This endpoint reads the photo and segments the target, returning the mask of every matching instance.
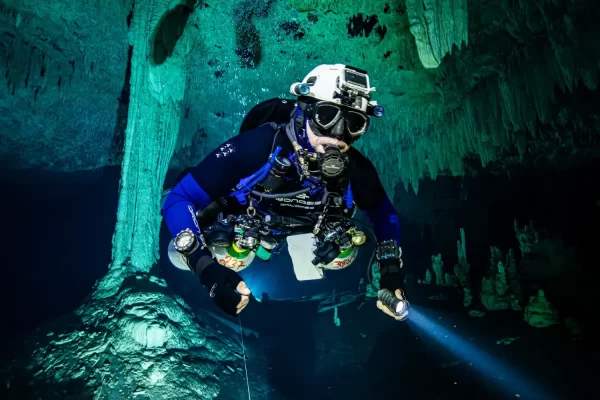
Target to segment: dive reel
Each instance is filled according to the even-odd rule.
[[[357,230],[355,226],[350,222],[346,220],[331,222],[327,222],[323,223],[323,213],[319,221],[314,228],[313,233],[316,239],[317,245],[314,251],[315,258],[311,261],[313,265],[317,265],[321,263],[325,265],[329,264],[345,251],[353,247],[363,245],[366,241],[366,235],[361,231]]]
[[[203,235],[208,246],[219,263],[235,270],[240,270],[248,266],[253,260],[255,256],[266,261],[271,258],[271,251],[277,246],[277,241],[270,235],[271,231],[269,225],[258,218],[254,216],[244,214],[237,216],[230,215],[224,218],[222,212],[218,217],[217,221],[205,230]]]
[[[233,242],[239,249],[254,250],[261,248],[270,251],[277,245],[277,241],[269,235],[270,233],[270,228],[267,223],[266,223],[254,216],[243,214],[236,217],[236,224],[234,230],[234,237]]]

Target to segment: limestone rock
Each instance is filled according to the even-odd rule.
[[[432,276],[431,272],[429,268],[427,268],[426,271],[425,279],[422,281],[420,282],[423,284],[431,284],[432,280]]]
[[[539,289],[536,296],[531,296],[527,305],[524,310],[524,319],[530,326],[541,328],[546,327],[560,323],[557,311],[554,308],[547,299],[543,290]]]
[[[480,295],[480,299],[483,306],[490,311],[497,310],[507,310],[510,306],[509,297],[507,293],[507,286],[506,269],[504,265],[502,251],[495,247],[490,247],[491,256],[490,259],[490,276],[482,278],[482,282]]]
[[[461,239],[457,243],[458,264],[454,265],[454,274],[463,290],[463,305],[468,308],[471,305],[473,296],[471,289],[471,284],[469,276],[470,266],[467,261],[465,232],[463,228],[460,228],[460,233]]]
[[[517,270],[518,268],[515,259],[513,249],[510,249],[506,257],[506,273],[507,281],[509,286],[510,294],[511,309],[515,310],[521,310],[520,302],[521,300],[521,287],[519,274]]]
[[[582,330],[580,323],[576,317],[572,316],[565,318],[564,322],[566,326],[571,332],[574,340],[579,339],[581,338]]]
[[[516,219],[514,222],[514,227],[517,238],[519,242],[521,253],[523,257],[527,254],[531,253],[533,248],[539,241],[539,232],[534,229],[532,220],[529,225],[525,225],[521,228],[520,228]]]
[[[377,298],[378,296],[377,292],[373,287],[374,284],[378,289],[381,276],[381,274],[378,266],[375,262],[371,267],[371,281],[373,285],[371,285],[370,284],[366,286],[366,298]]]
[[[444,284],[444,279],[443,264],[444,264],[442,260],[441,254],[439,254],[431,256],[432,266],[432,268],[434,272],[435,278],[435,284],[438,286],[443,286]]]
[[[455,45],[460,49],[463,43],[468,43],[468,16],[466,0],[407,0],[406,3],[411,32],[414,36],[419,53],[420,60],[426,68],[437,68],[446,54],[451,53]]]
[[[71,394],[95,399],[132,398],[138,397],[157,399],[187,399],[194,398],[213,399],[219,394],[220,388],[218,377],[228,367],[240,367],[240,345],[227,336],[215,337],[202,315],[196,316],[183,300],[172,293],[162,280],[139,274],[128,278],[124,281],[118,294],[109,298],[88,301],[82,305],[71,319],[59,319],[30,339],[26,340],[31,352],[29,357],[20,360],[16,365],[24,365],[22,371],[13,366],[9,373],[14,379],[30,370],[34,394],[42,398],[49,398],[55,394],[47,392],[49,386],[79,389]],[[243,373],[235,369],[235,374],[244,379]]]
[[[481,302],[484,307],[489,310],[504,310],[508,309],[510,305],[508,300],[505,296],[500,296],[496,291],[495,286],[495,280],[488,278],[482,278],[482,283],[480,297]]]
[[[378,102],[386,107],[386,117],[371,123],[371,133],[355,145],[373,160],[390,195],[399,181],[417,191],[421,178],[465,174],[473,168],[464,160],[476,160],[497,174],[518,165],[545,166],[596,154],[600,145],[595,124],[599,113],[577,108],[578,90],[595,90],[599,81],[600,27],[589,20],[593,0],[554,3],[541,0],[469,2],[468,16],[465,0],[433,0],[390,3],[384,0],[344,3],[344,13],[327,12],[338,4],[308,0],[288,2],[224,0],[209,7],[195,6],[183,28],[158,35],[171,47],[171,54],[187,50],[188,70],[194,73],[185,75],[185,88],[181,93],[182,75],[156,75],[160,68],[148,74],[148,90],[172,87],[184,96],[172,94],[182,104],[176,109],[164,109],[164,113],[177,114],[180,125],[171,121],[168,140],[177,137],[169,167],[180,170],[195,163],[236,132],[246,111],[266,98],[284,96],[290,84],[323,60],[335,60],[366,69],[372,77]],[[9,168],[40,168],[62,171],[89,170],[107,165],[120,165],[125,153],[125,130],[130,114],[130,95],[137,91],[131,47],[136,10],[131,0],[79,1],[4,0],[0,6],[0,76],[5,77],[0,89],[0,162]],[[176,8],[176,3],[162,3],[167,9],[157,11],[155,23]],[[281,54],[265,62],[260,54]],[[467,16],[470,24],[467,47]],[[152,29],[146,37],[157,37]]]
[[[496,344],[499,344],[508,345],[512,343],[516,340],[520,338],[518,337],[504,337],[496,342]]]
[[[485,312],[477,310],[469,310],[469,316],[472,317],[476,318],[480,318],[484,316],[485,316]]]

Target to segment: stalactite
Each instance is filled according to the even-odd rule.
[[[468,43],[468,31],[467,0],[407,0],[406,4],[410,25],[410,29],[415,39],[421,62],[427,68],[437,68],[446,54],[451,53],[454,45],[461,48],[463,42]]]
[[[48,80],[57,86],[70,85],[73,79],[76,75],[75,61],[52,60],[36,47],[26,42],[19,37],[14,37],[9,50],[6,64],[7,72],[5,77],[7,85],[15,90],[41,86],[43,88]]]
[[[41,72],[44,67],[44,61],[45,57],[41,50],[35,48],[32,52],[30,59],[29,72],[29,86],[33,87],[41,86],[42,80]]]
[[[574,2],[534,0],[497,1],[493,10],[480,6],[486,15],[474,14],[467,20],[471,26],[469,46],[461,46],[467,39],[466,1],[462,0],[412,0],[407,3],[409,16],[379,14],[380,24],[388,29],[387,37],[367,52],[367,38],[339,39],[340,46],[366,47],[356,59],[353,52],[347,53],[358,65],[368,70],[379,87],[375,97],[386,107],[386,117],[373,123],[369,136],[356,145],[375,161],[390,195],[400,178],[407,187],[418,188],[418,181],[427,176],[434,178],[442,174],[463,175],[465,170],[463,158],[479,154],[483,166],[496,162],[505,150],[515,151],[525,162],[536,135],[551,132],[543,123],[574,124],[568,110],[554,116],[552,105],[556,88],[567,92],[582,84],[591,89],[598,86],[600,31],[592,23],[595,13],[578,10]],[[227,42],[233,43],[233,36],[220,35],[215,39],[203,33],[218,30],[220,22],[232,16],[231,11],[211,7],[204,10],[202,20],[194,12],[186,26],[198,25],[196,38],[202,50],[190,54],[199,68],[189,77],[185,108],[190,107],[190,114],[182,113],[180,147],[191,153],[191,143],[204,151],[191,164],[235,132],[243,113],[265,97],[281,95],[281,83],[321,62],[313,59],[296,63],[294,68],[274,58],[272,70],[263,62],[260,72],[278,82],[276,91],[266,82],[238,69],[234,45],[227,49]],[[44,48],[47,58],[41,50],[31,50],[28,73],[18,77],[12,68],[9,72],[12,87],[19,91],[18,81],[29,86],[32,99],[40,100],[61,81],[61,96],[66,96],[69,81],[74,87],[87,72],[95,79],[108,69],[106,60],[91,59],[91,51],[78,58],[71,47],[67,58],[61,59]],[[326,26],[342,17],[324,13],[306,34],[322,59],[339,57],[340,51],[335,45],[328,49],[317,26]],[[290,43],[262,40],[265,54],[278,54],[282,50],[289,50]],[[64,33],[68,39],[95,32],[90,29],[78,29],[68,17]],[[438,68],[420,69],[421,44],[429,46],[432,61]],[[293,5],[296,10],[326,9],[323,2],[309,0]],[[354,12],[358,7],[381,11],[381,1],[348,4]],[[307,40],[293,42],[294,54],[307,53]],[[423,42],[418,42],[409,31],[409,23],[419,20],[410,29],[421,29]],[[48,4],[39,14],[56,13],[55,5]],[[226,79],[215,80],[213,73],[224,69]],[[20,30],[28,26],[27,13],[23,13]],[[212,111],[227,111],[227,118],[215,117]],[[392,57],[383,59],[379,51],[392,50]],[[272,5],[274,11],[281,12],[281,6],[276,1]],[[214,104],[223,104],[224,110],[211,110]],[[122,17],[125,31],[128,3]],[[200,144],[196,141],[201,132],[207,132]],[[33,1],[27,0],[27,7],[32,7]],[[53,44],[65,46],[59,39]],[[469,7],[477,7],[476,2],[470,2]],[[78,25],[85,19],[76,18]],[[389,21],[394,18],[395,29]],[[496,15],[504,15],[501,22]]]
[[[21,88],[25,86],[25,81],[26,81],[30,63],[31,47],[20,38],[15,36],[8,51],[6,80],[7,86],[14,88]]]
[[[500,3],[507,17],[494,35],[507,35],[499,40],[497,59],[491,59],[487,49],[466,49],[447,58],[440,66],[439,106],[429,107],[437,110],[438,116],[430,116],[429,123],[435,127],[430,131],[424,130],[419,118],[407,117],[396,131],[410,133],[421,132],[417,146],[400,148],[392,139],[383,144],[401,152],[400,178],[415,188],[417,180],[425,176],[435,177],[448,172],[456,176],[464,173],[463,157],[478,154],[484,167],[498,160],[502,152],[514,150],[522,161],[526,159],[529,140],[547,140],[552,138],[538,136],[543,126],[563,120],[562,126],[570,119],[552,113],[556,89],[571,93],[580,84],[594,91],[598,86],[600,71],[600,48],[594,45],[600,40],[600,29],[576,30],[584,22],[591,26],[594,13],[585,14],[570,3],[540,0]],[[424,10],[447,7],[447,3],[429,1],[423,2],[407,2],[412,32],[424,35],[443,30],[438,20],[424,31],[427,21],[433,21],[431,11],[427,16]],[[436,60],[434,52],[427,56],[434,66]],[[443,46],[445,38],[431,46]],[[475,75],[477,79],[469,82],[469,77]],[[416,162],[408,162],[409,158],[415,158]],[[424,54],[419,50],[422,60]]]
[[[33,104],[37,103],[48,86],[52,89],[63,87],[65,84],[70,85],[74,77],[76,80],[78,71],[75,67],[75,61],[68,62],[60,59],[53,59],[42,50],[29,43],[25,42],[22,38],[16,36],[12,38],[7,54],[5,79],[6,85],[10,88],[9,92],[13,94],[17,90],[26,90],[32,94],[30,98]]]

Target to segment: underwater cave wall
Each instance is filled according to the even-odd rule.
[[[375,161],[389,194],[400,181],[416,191],[421,178],[470,173],[463,158],[477,158],[481,165],[503,170],[517,164],[552,165],[564,162],[576,153],[597,156],[599,119],[596,107],[579,107],[597,102],[598,64],[598,9],[593,1],[540,0],[430,1],[422,2],[381,0],[354,2],[304,0],[208,1],[197,3],[182,25],[192,39],[185,99],[181,115],[181,133],[171,167],[180,170],[200,160],[206,153],[236,133],[245,112],[255,104],[270,97],[289,97],[288,88],[319,63],[345,63],[367,69],[377,90],[373,97],[386,108],[386,117],[373,123],[370,134],[356,145]],[[80,2],[25,0],[8,0],[0,7],[0,68],[5,81],[0,93],[0,114],[7,129],[2,135],[1,161],[12,168],[38,167],[61,170],[89,169],[120,162],[127,97],[128,24],[131,20],[131,1],[84,0]]]
[[[599,121],[598,112],[584,104],[598,104],[598,80],[600,52],[595,45],[600,32],[595,23],[599,14],[593,2],[579,1],[575,2],[538,0],[524,1],[511,2],[491,1],[469,2],[469,46],[445,58],[438,69],[433,70],[437,95],[429,100],[425,121],[398,125],[399,120],[390,120],[389,130],[397,135],[384,134],[379,144],[394,149],[401,180],[417,189],[419,179],[425,176],[435,177],[440,173],[465,174],[467,166],[463,159],[473,156],[479,157],[482,166],[499,165],[501,169],[519,164],[542,166],[562,163],[576,154],[582,157],[585,148],[597,157]],[[372,145],[367,152],[376,153],[377,149]]]
[[[78,2],[26,0],[4,0],[0,5],[0,75],[3,80],[0,91],[0,166],[13,169],[40,168],[56,171],[88,170],[115,163],[110,156],[111,143],[119,137],[119,107],[129,99],[122,97],[127,61],[127,17],[131,7],[131,1],[111,0],[83,0]]]
[[[342,7],[336,2],[237,2],[233,13],[227,8],[211,5],[196,15],[196,24],[203,41],[203,52],[194,54],[196,60],[187,89],[179,151],[171,166],[176,168],[195,163],[229,136],[234,135],[245,112],[258,102],[271,97],[288,97],[287,88],[319,63],[341,62],[363,67],[369,71],[377,91],[374,96],[386,109],[386,117],[373,122],[370,134],[356,145],[375,161],[389,193],[399,181],[417,191],[420,180],[427,176],[434,178],[440,174],[462,175],[470,172],[472,161],[465,164],[464,158],[477,158],[480,166],[491,166],[501,173],[516,165],[543,166],[572,163],[573,154],[589,153],[597,157],[599,119],[595,108],[584,105],[598,101],[597,85],[599,50],[591,45],[599,33],[592,23],[595,11],[585,11],[593,3],[582,0],[576,3],[560,1],[509,2],[505,1],[468,2],[468,35],[458,32],[466,26],[455,23],[450,36],[447,27],[452,25],[439,17],[453,15],[447,11],[452,2],[428,3],[429,20],[436,24],[428,33],[451,51],[437,68],[425,68],[422,55],[414,36],[415,19],[404,1],[358,3]],[[242,58],[236,38],[245,32],[253,38]],[[242,25],[237,19],[241,9],[249,17]]]

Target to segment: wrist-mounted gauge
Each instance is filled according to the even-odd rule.
[[[380,261],[392,259],[400,259],[402,255],[402,250],[394,240],[387,240],[381,242],[377,245],[376,252],[376,257],[377,261]]]
[[[186,254],[190,254],[194,252],[198,248],[200,243],[198,239],[197,235],[188,228],[185,229],[177,234],[174,240],[174,245],[175,249],[181,253]]]

